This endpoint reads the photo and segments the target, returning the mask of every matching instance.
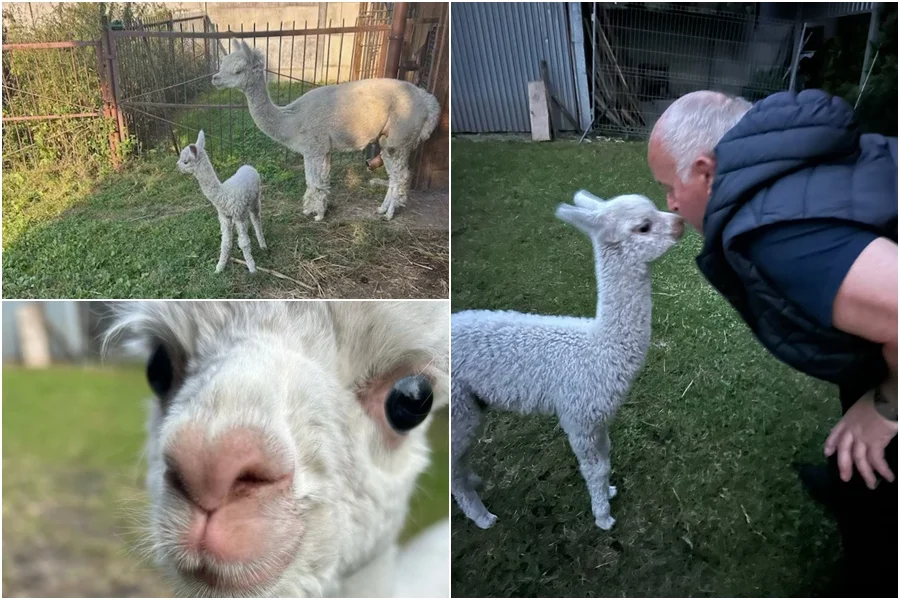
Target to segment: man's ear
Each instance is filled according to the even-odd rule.
[[[693,167],[695,173],[700,175],[703,179],[704,184],[711,190],[712,182],[714,177],[716,166],[716,161],[714,157],[706,155],[700,155],[695,161]]]

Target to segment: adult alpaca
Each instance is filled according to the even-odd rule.
[[[326,211],[330,182],[330,156],[332,152],[361,151],[374,141],[381,145],[381,156],[389,177],[389,185],[384,201],[377,211],[387,219],[392,219],[396,209],[404,205],[407,199],[410,179],[409,158],[416,146],[430,137],[438,122],[440,111],[439,103],[433,95],[407,82],[394,79],[368,79],[315,88],[284,107],[273,104],[268,91],[266,79],[266,58],[262,51],[236,39],[237,49],[223,59],[219,70],[211,80],[216,88],[237,88],[245,94],[251,115],[258,128],[273,140],[303,155],[306,181],[303,209],[304,214],[314,214],[316,222],[322,220]]]

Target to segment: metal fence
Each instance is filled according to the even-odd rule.
[[[278,23],[277,29],[256,30],[220,31],[214,27],[198,31],[196,23],[176,23],[172,29],[134,29],[109,32],[118,106],[125,114],[125,130],[143,146],[174,143],[176,151],[179,146],[179,133],[197,135],[191,113],[205,110],[204,127],[211,147],[223,150],[240,149],[241,127],[233,111],[247,111],[246,99],[237,89],[215,90],[209,82],[223,58],[232,51],[235,38],[263,51],[266,57],[270,93],[275,104],[286,105],[313,87],[381,76],[385,68],[385,54],[391,24],[381,23],[348,26],[344,23],[323,28],[308,28],[306,23]]]
[[[684,94],[701,89],[708,89],[741,96],[753,101],[789,86],[795,26],[794,21],[764,18],[754,14],[724,13],[698,9],[688,9],[662,3],[592,3],[593,13],[585,16],[585,38],[588,42],[588,76],[593,98],[592,122],[595,130],[612,135],[646,137],[657,119],[673,100]]]
[[[30,149],[38,152],[34,160],[43,160],[41,153],[59,156],[61,149],[47,147],[46,140],[20,123],[48,119],[102,118],[105,129],[102,143],[113,150],[107,154],[118,157],[117,147],[125,141],[136,144],[138,151],[160,146],[177,152],[186,141],[194,139],[200,126],[205,130],[211,152],[240,153],[253,125],[246,116],[247,104],[242,93],[234,89],[216,90],[209,81],[238,38],[265,52],[270,93],[275,104],[285,105],[316,86],[376,77],[402,77],[432,92],[440,86],[440,78],[447,73],[444,50],[447,4],[393,3],[361,3],[355,23],[329,22],[326,27],[310,27],[308,22],[265,23],[264,27],[221,31],[204,16],[143,23],[138,20],[105,28],[99,41],[4,45],[3,91],[4,161]],[[83,96],[71,96],[65,110],[49,110],[38,102],[21,102],[21,98],[40,97],[44,92],[57,99],[67,96],[62,90],[40,90],[42,74],[50,68],[66,68],[68,58],[58,57],[44,64],[14,70],[28,79],[20,84],[7,67],[7,52],[72,49],[84,48],[94,54],[72,61],[73,76],[91,79]],[[62,132],[61,145],[97,143],[97,132],[91,130],[86,140]],[[296,156],[284,148],[282,156],[295,160]]]
[[[85,156],[84,149],[93,147],[97,154],[110,157],[108,143],[116,144],[114,137],[105,135],[110,129],[109,120],[113,114],[107,85],[108,81],[100,41],[63,41],[59,42],[15,43],[3,45],[2,69],[4,168],[33,167],[43,164],[77,161]]]

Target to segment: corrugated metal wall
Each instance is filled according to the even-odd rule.
[[[526,83],[540,79],[540,60],[547,60],[551,87],[555,96],[575,118],[580,118],[568,27],[567,3],[488,3],[454,3],[451,12],[452,68],[451,77],[452,111],[451,128],[454,133],[511,132],[527,132],[531,130]],[[575,128],[566,120],[561,120],[562,129],[571,130]]]

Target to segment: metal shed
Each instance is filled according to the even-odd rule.
[[[452,74],[451,82],[453,113],[451,126],[453,133],[514,132],[530,132],[527,82],[540,79],[540,64],[543,59],[547,62],[550,84],[555,97],[579,123],[575,125],[555,115],[562,129],[583,129],[589,122],[589,102],[584,71],[584,50],[578,3],[487,3],[455,3],[452,8]],[[578,19],[573,38],[569,17],[577,11]]]

